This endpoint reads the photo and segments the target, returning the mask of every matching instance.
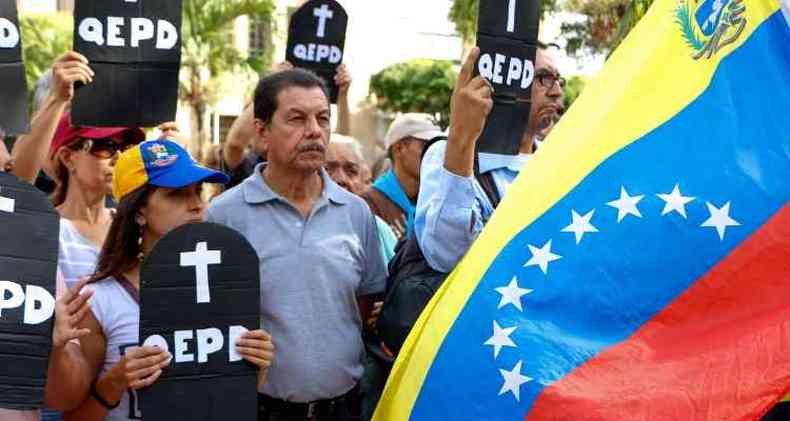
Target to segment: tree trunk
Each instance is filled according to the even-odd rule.
[[[190,152],[195,159],[199,161],[202,159],[203,149],[206,142],[206,138],[205,115],[207,107],[205,103],[200,101],[189,104],[192,111],[193,126],[195,129],[194,134],[190,146]]]
[[[189,104],[191,111],[192,122],[194,130],[190,144],[190,152],[195,159],[199,161],[202,159],[203,148],[207,139],[205,123],[205,115],[207,108],[203,82],[198,68],[190,68],[190,87]]]

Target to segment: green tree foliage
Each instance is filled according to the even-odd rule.
[[[568,42],[566,50],[572,55],[577,55],[589,53],[599,53],[608,54],[617,47],[646,12],[654,0],[547,0],[541,2],[541,17],[548,13],[560,10],[575,13],[582,15],[582,20],[577,22],[567,22],[562,25],[562,32]],[[475,41],[479,0],[454,0],[449,13],[449,19],[455,24],[457,32],[461,35],[465,45],[470,45]]]
[[[229,72],[254,71],[259,73],[270,66],[272,58],[272,48],[267,48],[268,53],[262,57],[247,57],[231,45],[232,24],[238,17],[246,15],[271,22],[274,5],[272,0],[184,0],[183,4],[181,81],[179,95],[191,108],[196,128],[197,142],[193,142],[193,152],[199,153],[199,148],[207,138],[207,131],[202,118],[210,105],[217,100],[217,85],[213,83],[222,75]]]
[[[454,0],[449,13],[449,20],[454,23],[457,31],[460,35],[465,45],[471,45],[475,41],[477,29],[477,21],[479,6],[479,0]],[[540,0],[540,13],[541,19],[546,13],[557,10],[557,4],[558,0]]]
[[[583,90],[586,85],[586,79],[582,77],[578,76],[573,76],[568,79],[564,91],[564,105],[566,110],[570,108],[573,103],[579,96]]]
[[[583,19],[578,22],[564,23],[561,28],[563,34],[568,42],[566,48],[569,54],[574,55],[594,53],[610,54],[626,37],[644,15],[655,0],[567,0],[563,5],[564,10],[582,15]]]
[[[449,123],[450,100],[456,78],[452,62],[426,59],[419,59],[393,65],[372,76],[370,83],[370,91],[375,97],[378,107],[383,110],[394,113],[401,112],[416,112],[425,113],[435,116],[444,129]]]
[[[37,14],[21,15],[20,20],[27,85],[32,97],[36,82],[46,71],[50,69],[54,61],[72,48],[73,17],[69,14],[63,13],[55,14]]]

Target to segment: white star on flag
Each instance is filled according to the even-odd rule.
[[[531,245],[527,245],[532,255],[530,259],[523,267],[535,266],[539,266],[543,273],[547,275],[548,266],[550,262],[560,259],[562,256],[552,253],[551,250],[552,240],[549,240],[541,249]]]
[[[712,227],[716,229],[721,240],[723,241],[727,227],[731,227],[740,226],[741,224],[729,216],[730,209],[730,201],[720,208],[715,207],[711,203],[707,202],[707,206],[710,213],[710,218],[701,225],[703,227]]]
[[[502,348],[503,347],[516,347],[516,345],[509,337],[517,328],[516,326],[504,329],[500,327],[496,321],[493,321],[493,336],[484,343],[484,345],[489,345],[494,347],[494,358],[496,359]]]
[[[666,202],[666,203],[661,215],[665,215],[673,211],[679,213],[683,218],[687,218],[685,205],[695,200],[695,197],[686,197],[682,196],[679,189],[679,185],[676,184],[671,194],[658,194],[657,196]]]
[[[520,400],[520,386],[534,379],[521,374],[522,361],[519,361],[511,371],[499,369],[504,381],[504,383],[499,393],[500,396],[508,392],[512,392],[518,402]]]
[[[585,233],[597,233],[598,229],[591,224],[591,219],[595,211],[594,209],[582,217],[574,210],[572,210],[572,223],[561,231],[575,234],[576,244],[579,244]]]
[[[533,290],[521,288],[519,287],[517,277],[514,276],[508,286],[495,288],[495,291],[502,295],[498,307],[500,309],[509,304],[511,304],[516,307],[519,311],[523,311],[521,297],[534,291]]]
[[[618,209],[618,224],[628,215],[633,215],[640,218],[642,217],[637,205],[644,197],[644,195],[636,196],[629,196],[624,186],[621,186],[620,198],[614,201],[608,202],[608,205],[617,209]]]

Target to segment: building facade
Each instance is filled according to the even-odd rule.
[[[400,0],[396,1],[374,0],[339,0],[348,12],[349,20],[344,62],[348,66],[354,80],[350,93],[352,117],[352,134],[366,145],[366,152],[371,156],[376,142],[380,142],[389,122],[369,100],[369,81],[372,75],[393,64],[419,58],[427,58],[459,61],[462,54],[462,44],[447,16],[452,0]],[[275,0],[276,8],[273,21],[269,23],[250,15],[237,19],[229,30],[229,43],[244,54],[264,54],[271,48],[274,63],[284,61],[289,17],[306,0]],[[226,75],[221,82],[221,94],[204,118],[204,122],[210,129],[212,143],[222,143],[232,122],[250,100],[257,78],[238,75]],[[73,12],[75,0],[17,0],[21,13]],[[180,128],[189,135],[193,120],[188,107],[180,106],[177,117]]]

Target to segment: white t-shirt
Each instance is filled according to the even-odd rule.
[[[21,411],[9,410],[0,408],[0,420],[5,421],[40,421],[40,416],[39,411]]]
[[[92,312],[100,325],[107,341],[106,346],[105,360],[100,375],[104,374],[120,361],[122,355],[127,348],[137,346],[139,341],[139,305],[135,290],[134,294],[113,278],[108,278],[101,281],[88,285],[94,292],[91,302]],[[118,407],[109,412],[105,421],[117,421],[138,420],[142,419],[136,392],[129,390],[124,395]],[[134,288],[130,284],[128,288]]]

